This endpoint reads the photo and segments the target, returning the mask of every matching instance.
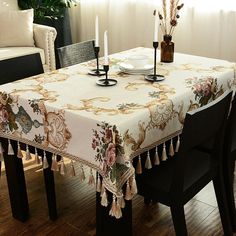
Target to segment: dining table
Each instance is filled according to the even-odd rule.
[[[181,134],[186,113],[209,103],[236,85],[235,63],[223,60],[179,53],[174,52],[174,62],[168,63],[156,62],[156,73],[162,76],[160,81],[149,81],[145,75],[153,73],[153,64],[154,50],[150,48],[139,47],[109,55],[108,77],[118,82],[112,86],[101,86],[98,80],[105,77],[100,77],[89,75],[90,70],[96,68],[96,61],[94,60],[34,76],[0,86],[0,160],[5,162],[9,193],[13,216],[23,222],[29,218],[29,210],[22,161],[21,148],[23,144],[29,159],[32,154],[36,156],[41,152],[43,169],[56,170],[61,174],[65,158],[69,159],[72,169],[74,161],[80,164],[80,175],[85,173],[83,169],[86,165],[90,170],[85,178],[91,180],[96,179],[97,211],[96,215],[97,223],[97,235],[107,235],[106,233],[118,232],[124,235],[132,235],[132,199],[137,193],[135,175],[162,163],[170,158],[175,158],[175,154],[181,144]],[[144,65],[137,69],[132,64],[131,59],[144,54],[147,58]],[[104,64],[104,58],[99,58],[100,65]],[[161,55],[158,50],[157,59]],[[52,192],[54,187],[52,182]],[[51,156],[47,158],[50,152]]]

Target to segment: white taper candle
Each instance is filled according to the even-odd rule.
[[[109,65],[108,58],[108,42],[107,31],[105,31],[104,34],[104,65]]]
[[[95,21],[95,47],[98,47],[99,45],[99,29],[98,16],[96,16]]]
[[[154,30],[154,40],[152,41],[157,42],[158,42],[158,22],[159,24],[158,20],[158,16],[157,11],[155,15],[154,18],[155,16]]]

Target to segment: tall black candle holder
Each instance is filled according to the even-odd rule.
[[[96,61],[97,68],[96,69],[92,69],[89,73],[89,75],[98,76],[100,76],[105,75],[105,71],[103,69],[99,69],[99,55],[100,47],[95,46],[94,49],[95,53]]]
[[[145,78],[146,80],[156,82],[164,80],[166,78],[162,75],[156,74],[156,58],[157,54],[158,42],[153,42],[154,54],[154,73],[152,74],[146,75]]]
[[[108,78],[109,65],[104,65],[103,68],[104,66],[105,75],[105,79],[100,79],[95,82],[100,86],[113,86],[117,84],[117,80]]]

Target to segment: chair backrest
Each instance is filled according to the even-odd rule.
[[[17,57],[3,60],[0,60],[0,84],[8,83],[11,82],[28,77],[39,74],[44,73],[44,72],[39,52],[35,54],[33,54],[22,56]]]
[[[210,154],[214,160],[221,164],[220,159],[222,156],[221,154],[223,146],[224,133],[231,100],[232,96],[232,91],[228,91],[223,95],[212,102],[205,106],[195,110],[187,113],[185,119],[181,140],[181,143],[177,158],[176,159],[176,167],[172,183],[172,187],[173,191],[180,191],[183,184],[185,172],[184,165],[185,161],[189,158],[192,151],[197,150],[201,150],[202,145],[205,148],[209,144],[208,150],[210,150]]]
[[[94,59],[95,59],[94,42],[94,40],[89,40],[91,41],[86,41],[69,45],[62,47],[57,49],[58,51],[59,60],[61,68],[77,64],[88,61]]]

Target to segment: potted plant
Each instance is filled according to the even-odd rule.
[[[18,4],[21,9],[28,9],[33,8],[34,10],[34,21],[42,23],[40,22],[51,20],[57,20],[63,18],[64,16],[65,9],[71,6],[73,0],[25,0],[18,0]]]

